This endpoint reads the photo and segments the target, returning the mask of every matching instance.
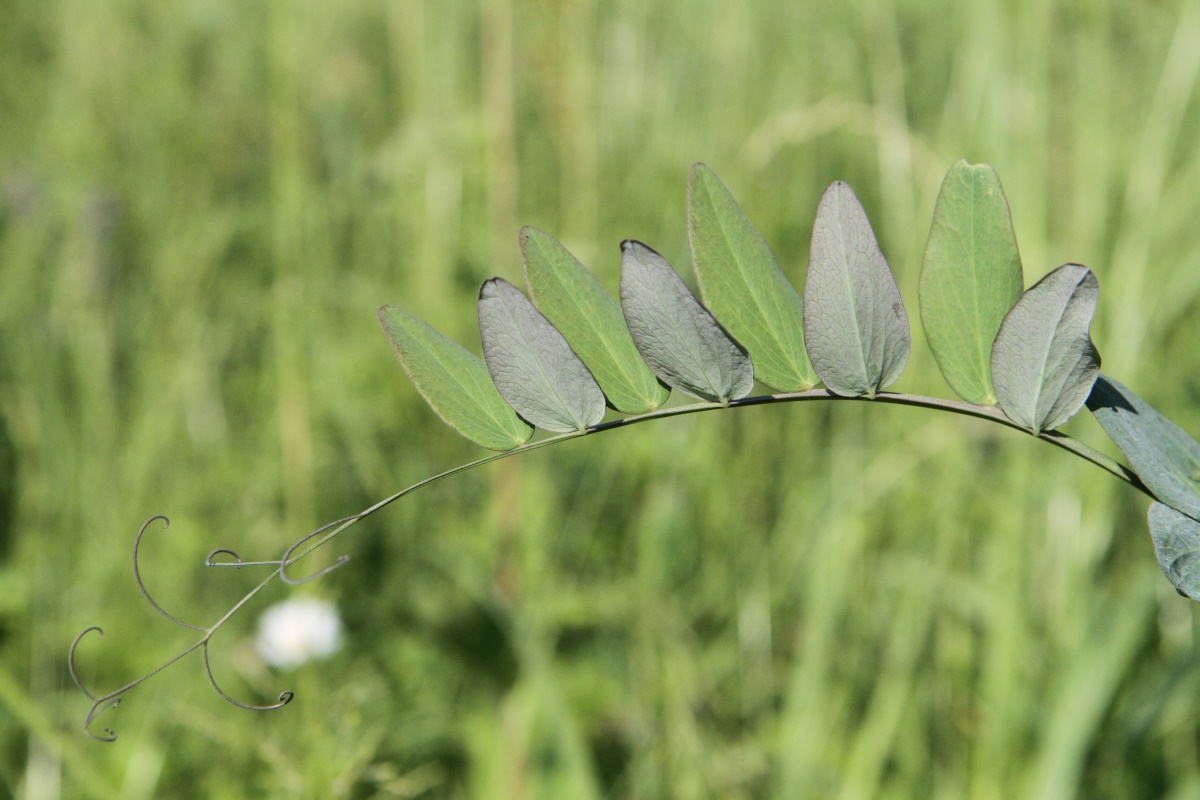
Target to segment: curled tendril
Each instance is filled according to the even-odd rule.
[[[240,569],[241,567],[246,565],[238,553],[232,550],[224,548],[219,548],[210,552],[205,559],[205,566],[218,567],[232,566]],[[219,555],[229,555],[234,560],[227,562],[214,560]]]
[[[267,566],[278,567],[279,563],[278,559],[254,561],[244,561],[236,551],[225,548],[219,548],[210,552],[205,559],[205,566],[214,567],[233,567],[237,569],[247,566]],[[231,557],[232,561],[218,561],[217,556],[224,555]]]
[[[290,690],[282,691],[278,696],[277,703],[266,705],[258,705],[243,703],[232,697],[219,686],[212,671],[209,657],[207,640],[202,647],[202,657],[209,682],[216,693],[224,700],[232,705],[246,710],[259,711],[267,711],[279,709],[291,702],[294,697],[294,692]]]
[[[91,700],[95,701],[96,697],[84,686],[78,675],[75,664],[75,653],[80,642],[89,632],[96,631],[101,639],[103,636],[103,630],[97,626],[90,626],[78,634],[73,641],[70,647],[68,655],[68,666],[70,675],[73,681],[80,691]]]
[[[293,543],[284,553],[278,563],[278,575],[283,583],[294,586],[304,584],[321,578],[342,566],[349,561],[349,556],[345,555],[340,556],[332,563],[310,575],[300,578],[291,578],[286,573],[287,566],[299,557],[294,557],[295,552],[313,539],[339,526],[347,525],[358,520],[361,515],[354,515],[327,524],[311,532]]]
[[[91,626],[80,632],[72,642],[68,656],[68,667],[71,678],[80,691],[94,702],[83,722],[83,733],[94,740],[109,742],[113,741],[117,738],[115,732],[110,728],[103,728],[103,735],[97,735],[90,730],[92,722],[99,714],[108,709],[116,707],[120,702],[120,695],[108,695],[98,698],[84,686],[78,674],[75,663],[75,653],[80,642],[88,633],[95,631],[101,639],[104,634],[102,629],[97,626]]]
[[[235,707],[249,710],[266,711],[281,708],[295,698],[292,690],[281,692],[276,703],[268,705],[253,705],[240,702],[221,689],[213,675],[209,659],[208,644],[214,633],[239,609],[276,577],[276,569],[241,599],[238,603],[211,626],[206,628],[183,621],[163,609],[148,592],[140,574],[139,555],[141,541],[146,531],[153,522],[162,519],[164,529],[170,524],[166,516],[156,515],[145,521],[136,535],[133,547],[132,562],[135,582],[144,599],[156,612],[173,623],[200,633],[199,639],[154,669],[112,692],[99,696],[88,689],[80,678],[76,663],[76,652],[81,641],[93,631],[103,638],[103,630],[97,626],[90,626],[77,635],[70,646],[68,654],[68,670],[75,685],[92,703],[83,723],[83,733],[94,740],[109,742],[115,741],[118,735],[110,728],[102,728],[102,735],[91,732],[91,726],[99,715],[118,706],[126,692],[166,669],[195,650],[201,649],[209,682],[220,697]],[[221,548],[209,553],[205,560],[207,566],[234,566],[267,565],[278,567],[285,561],[243,561],[235,551]],[[229,556],[233,561],[217,561],[217,556]],[[312,578],[328,572],[331,566]],[[295,546],[287,551],[289,559]],[[311,539],[311,534],[298,544]],[[315,533],[326,531],[329,525]]]
[[[83,725],[84,734],[96,741],[107,742],[112,742],[116,740],[117,736],[113,729],[106,727],[102,728],[103,735],[94,734],[90,729],[92,723],[98,715],[109,709],[115,709],[121,702],[121,697],[115,697],[104,701],[95,703],[86,716]]]
[[[132,560],[135,581],[141,593],[147,602],[162,616],[178,625],[197,631],[206,631],[203,627],[186,622],[176,617],[168,612],[152,598],[145,586],[140,574],[139,563],[139,550],[141,541],[148,527],[157,520],[162,520],[164,529],[169,528],[170,522],[166,516],[156,515],[146,520],[139,530],[134,542]]]

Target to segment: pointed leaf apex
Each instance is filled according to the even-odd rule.
[[[754,361],[757,377],[762,383],[781,391],[804,391],[819,382],[803,345],[802,299],[783,274],[764,236],[750,221],[733,196],[713,170],[703,163],[694,164],[689,177],[687,203],[689,243],[693,268],[703,301],[715,317],[746,349]]]
[[[391,305],[383,305],[378,312],[379,321],[402,366],[418,391],[430,406],[448,425],[476,443],[493,450],[509,450],[528,440],[533,431],[499,395],[482,360],[411,314]]]

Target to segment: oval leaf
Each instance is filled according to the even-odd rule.
[[[691,396],[724,404],[748,394],[753,387],[754,375],[750,357],[698,301],[669,263],[653,250],[639,242],[627,240],[622,243],[621,306],[635,344],[648,365],[664,382]]]
[[[422,396],[439,417],[465,437],[484,447],[495,450],[509,450],[527,441],[534,429],[521,419],[499,394],[482,359],[441,334],[426,323],[402,310],[391,306],[384,306],[377,312],[381,325],[406,373]]]
[[[500,394],[524,419],[545,430],[559,432],[582,430],[600,422],[604,414],[604,397],[594,378],[563,337],[524,295],[519,289],[501,278],[493,278],[484,282],[479,293],[478,314],[485,361]]]
[[[994,388],[1000,407],[1009,418],[1036,433],[1060,427],[1083,406],[1099,374],[1100,358],[1088,332],[1098,300],[1098,285],[1094,274],[1086,266],[1066,264],[1053,271],[1024,293],[1004,318],[992,348],[991,365]]]
[[[779,391],[805,391],[818,382],[805,348],[801,298],[781,271],[767,243],[711,169],[702,163],[691,168],[688,191],[688,231],[693,267],[704,303],[753,358],[755,375],[763,383]]]
[[[814,224],[810,260],[804,290],[804,337],[814,369],[829,390],[844,396],[873,395],[898,379],[909,357],[910,337],[908,320],[897,284],[880,249],[865,212],[849,185],[841,181],[831,184],[820,199]]]
[[[661,384],[639,355],[627,328],[619,305],[592,274],[557,240],[538,229],[527,227],[520,231],[520,243],[527,287],[536,306],[561,333],[574,351],[589,368],[613,408],[627,414],[641,414],[661,406],[669,396],[669,390]]]
[[[1153,503],[1149,509],[1148,520],[1157,560],[1162,571],[1175,587],[1178,593],[1194,600],[1200,600],[1200,523],[1161,503]]]
[[[1138,476],[1159,501],[1195,519],[1200,520],[1200,486],[1191,479],[1191,475],[1200,468],[1200,445],[1185,432],[1138,396],[1114,379],[1102,375],[1097,380],[1086,404],[1107,434],[1121,450]]]
[[[948,171],[938,196],[919,281],[920,314],[927,339],[942,374],[952,390],[967,402],[985,405],[996,404],[991,377],[991,348],[1003,317],[1020,296],[1023,288],[1022,269],[1007,201],[996,172],[988,165],[970,165],[961,160]]]

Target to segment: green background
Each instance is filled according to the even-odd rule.
[[[1200,680],[1196,612],[1158,573],[1144,523],[1146,499],[1097,469],[1008,429],[920,409],[836,403],[743,409],[672,419],[556,446],[458,476],[417,493],[351,530],[320,556],[351,555],[348,566],[302,591],[336,600],[348,631],[341,653],[286,674],[268,671],[251,646],[257,613],[288,593],[275,586],[213,638],[213,667],[227,691],[254,703],[296,690],[286,710],[256,715],[221,702],[193,657],[141,686],[102,721],[122,738],[101,746],[78,732],[87,705],[64,671],[67,645],[88,624],[107,631],[80,646],[81,674],[99,690],[133,679],[192,640],[144,605],[131,578],[128,548],[141,521],[162,512],[173,526],[147,533],[145,581],[173,614],[208,625],[256,579],[251,570],[205,570],[203,556],[219,545],[269,559],[306,531],[483,453],[437,420],[405,378],[374,318],[378,305],[399,304],[475,350],[474,293],[491,274],[519,282],[518,226],[529,223],[556,235],[614,292],[621,239],[636,236],[686,268],[685,183],[691,162],[710,163],[766,236],[799,290],[817,201],[828,182],[848,180],[866,207],[916,322],[916,280],[934,199],[944,171],[959,158],[994,164],[1006,186],[1029,285],[1060,262],[1081,261],[1097,272],[1102,294],[1093,333],[1106,369],[1193,433],[1200,433],[1200,3],[1165,0],[1046,2],[863,0],[856,2],[460,1],[0,0],[0,797],[945,798],[1200,798]],[[916,325],[912,359],[896,390],[949,396]],[[1084,414],[1068,430],[1101,444],[1098,426]]]

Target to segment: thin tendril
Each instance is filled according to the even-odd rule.
[[[83,731],[88,737],[100,742],[112,742],[116,740],[117,736],[113,729],[106,727],[102,728],[103,735],[98,735],[91,732],[90,727],[95,718],[101,713],[109,709],[114,709],[120,704],[121,698],[116,697],[96,702],[91,708],[85,718],[83,725]]]
[[[84,686],[78,675],[75,664],[75,656],[76,650],[81,640],[90,632],[96,631],[101,639],[103,636],[103,630],[97,626],[92,626],[85,629],[76,636],[70,647],[68,655],[68,666],[70,675],[73,681],[80,691],[86,695],[91,700],[95,701],[96,697]]]
[[[286,690],[280,693],[276,704],[264,705],[255,705],[243,703],[232,697],[219,686],[212,671],[208,651],[208,643],[206,639],[202,648],[202,657],[209,682],[213,689],[223,700],[236,707],[253,711],[267,711],[279,709],[291,702],[294,697],[294,691]]]
[[[340,556],[332,563],[312,574],[302,578],[292,578],[287,575],[285,570],[288,565],[300,557],[293,558],[293,553],[314,538],[319,536],[332,528],[345,525],[357,520],[357,515],[329,523],[315,530],[296,541],[285,552],[278,562],[278,572],[281,582],[290,585],[299,585],[317,580],[342,566],[349,561],[349,556],[345,555]],[[312,552],[311,548],[304,553]]]
[[[212,567],[232,567],[238,569],[248,566],[269,566],[277,568],[279,564],[279,559],[249,561],[243,560],[237,552],[223,547],[212,551],[205,557],[205,566]],[[217,561],[216,557],[220,555],[229,555],[233,561]]]
[[[156,515],[146,520],[142,525],[137,535],[133,546],[132,561],[135,581],[141,593],[145,599],[159,614],[180,626],[199,631],[205,631],[203,627],[183,621],[166,611],[151,597],[142,580],[140,573],[138,559],[140,545],[143,535],[151,523],[160,519],[164,522],[163,529],[168,528],[170,524],[169,519],[162,515]]]
[[[227,567],[232,566],[240,569],[242,566],[246,566],[248,563],[243,561],[239,554],[232,550],[224,548],[219,548],[210,552],[205,559],[205,565],[211,567]],[[219,562],[214,560],[217,555],[228,555],[234,560],[230,562]]]

